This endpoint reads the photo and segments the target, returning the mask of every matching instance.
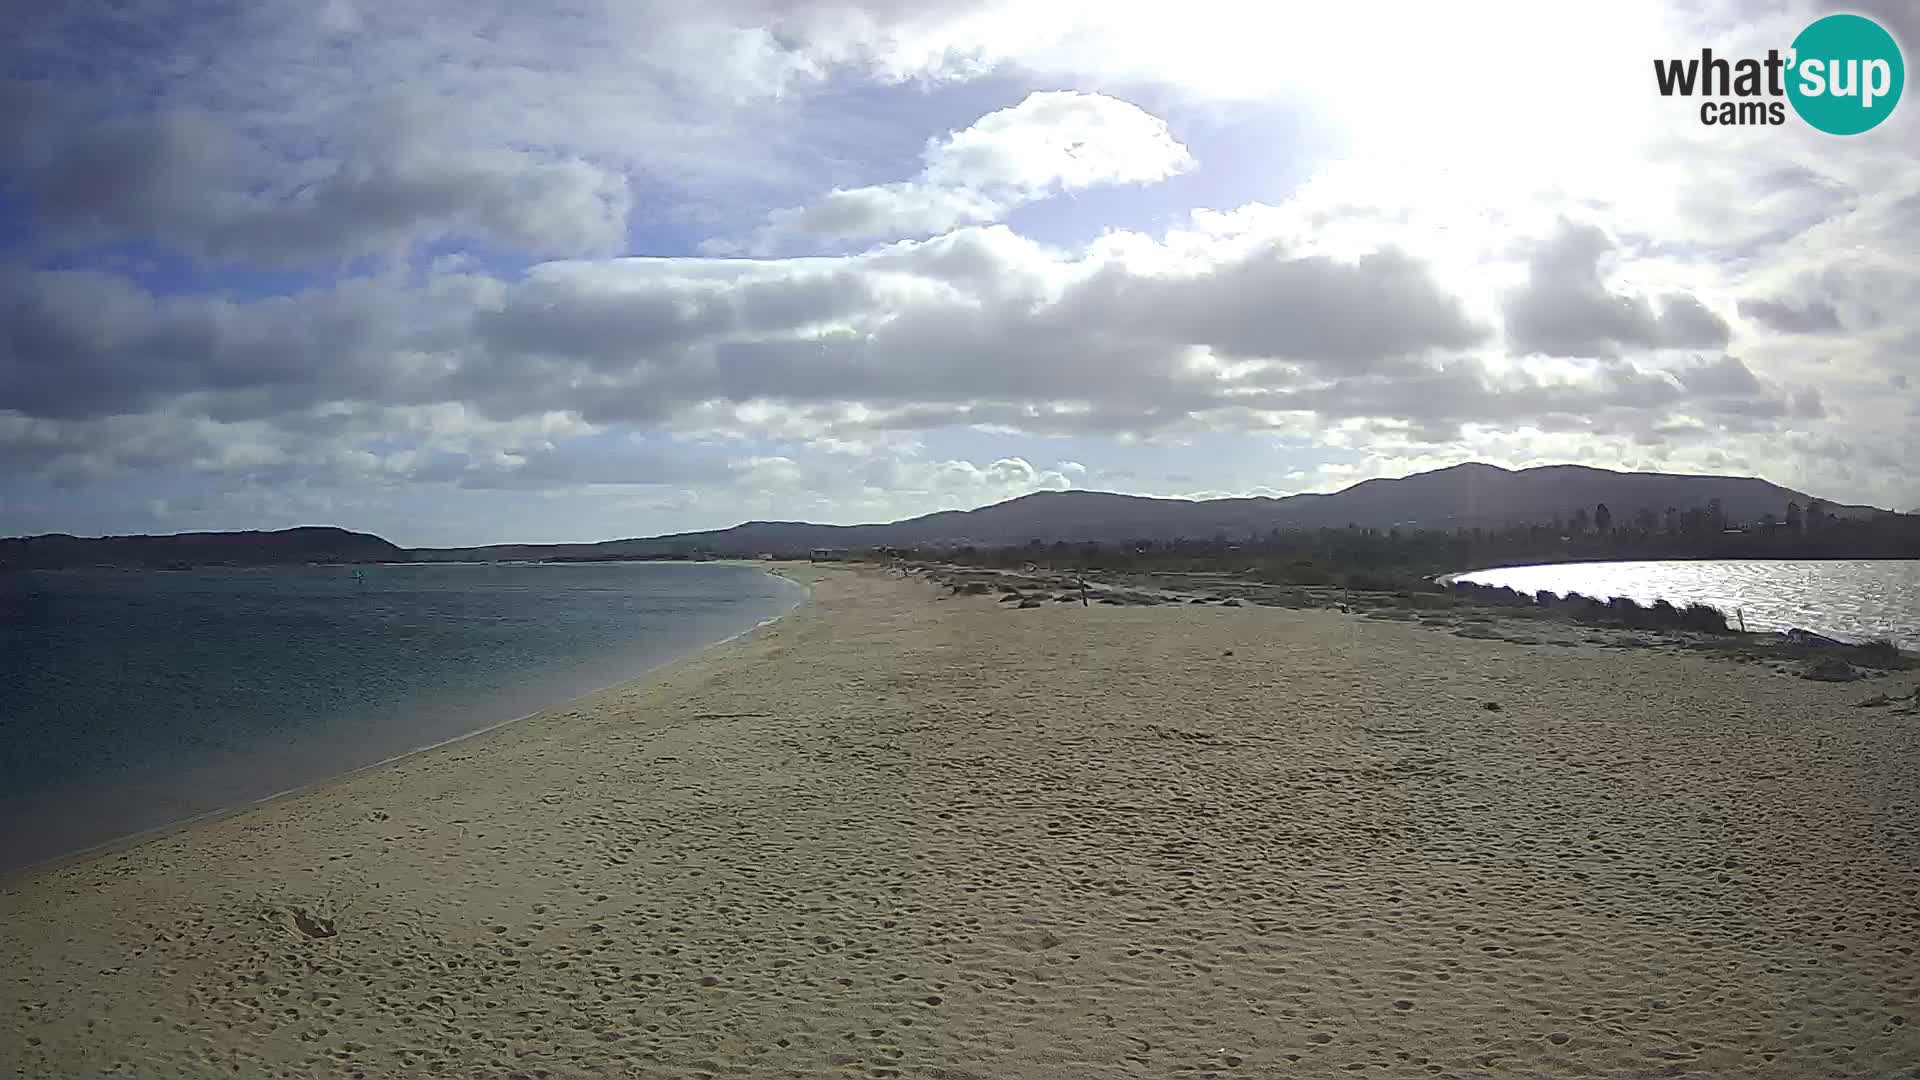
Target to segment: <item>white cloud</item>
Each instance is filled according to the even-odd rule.
[[[928,145],[924,178],[930,184],[957,189],[1042,194],[1057,190],[1071,191],[1105,183],[1141,183],[1157,181],[1192,167],[1193,160],[1162,120],[1129,103],[1104,95],[1070,91],[1034,92],[1017,105],[988,114],[969,127]]]
[[[1105,95],[1072,91],[1034,92],[1017,105],[988,114],[966,128],[927,142],[922,173],[913,180],[832,191],[814,204],[774,211],[754,239],[754,251],[774,251],[785,237],[804,236],[832,242],[932,235],[960,226],[997,220],[1014,208],[1056,194],[1104,184],[1152,183],[1191,169],[1195,161],[1162,120],[1129,103]]]
[[[644,6],[573,0],[533,17],[497,0],[439,6],[274,0],[187,19],[163,5],[65,6],[19,27],[8,52],[35,82],[0,84],[0,189],[32,208],[32,233],[0,269],[0,481],[106,484],[136,476],[317,489],[561,492],[602,488],[720,518],[858,505],[875,515],[1057,483],[1127,482],[1101,456],[1136,439],[1167,447],[1217,434],[1352,455],[1353,476],[1472,458],[1748,470],[1844,499],[1920,503],[1908,465],[1920,452],[1909,377],[1920,349],[1920,112],[1907,105],[1871,136],[1835,140],[1800,126],[1718,130],[1653,92],[1647,59],[1712,47],[1730,55],[1782,44],[1815,13],[1812,3],[1630,2],[1591,10],[1502,0],[1462,12],[1409,1],[1262,10],[1239,5],[674,2]],[[1274,122],[1275,192],[1247,205],[1180,206],[1170,193],[1207,191],[1220,120],[1251,103]],[[1140,198],[1156,209],[1084,242],[1050,244],[1000,222],[1044,221],[1059,195],[1166,181]],[[967,100],[1017,101],[952,131],[926,104],[974,78]],[[954,429],[1024,447],[953,456],[925,444]],[[1868,12],[1920,41],[1910,4],[1865,0]],[[1252,490],[1266,478],[1196,475],[1179,490]],[[760,250],[764,258],[690,258],[711,238]],[[1069,440],[1074,461],[1040,469],[1033,440]],[[866,156],[881,141],[922,159],[882,169]],[[1340,157],[1311,158],[1301,129],[1325,135]],[[142,491],[182,521],[196,505]],[[661,257],[625,259],[631,233]],[[772,257],[802,244],[828,256]]]
[[[1432,441],[1451,441],[1465,424],[1504,430],[1527,424],[1623,435],[1650,432],[1676,413],[1693,417],[1702,440],[1814,419],[1825,409],[1809,385],[1783,385],[1729,356],[1664,358],[1674,300],[1661,316],[1630,302],[1606,342],[1639,352],[1523,367],[1504,354],[1527,343],[1501,339],[1415,255],[1388,248],[1350,260],[1288,252],[1274,215],[1248,212],[1208,221],[1204,230],[1068,250],[1017,242],[1002,225],[845,256],[802,259],[626,259],[546,264],[519,284],[477,281],[468,273],[410,290],[375,281],[266,301],[155,300],[115,277],[71,272],[17,275],[0,345],[0,387],[25,421],[79,421],[156,411],[311,428],[328,409],[440,408],[504,425],[541,417],[575,417],[590,430],[710,424],[813,440],[963,427],[1052,435],[1155,434],[1203,426],[1259,431],[1359,419],[1398,424]],[[1582,254],[1574,289],[1535,295],[1536,316],[1579,324],[1596,302]],[[1567,247],[1565,229],[1538,239],[1539,263],[1553,263]],[[53,341],[70,362],[53,372],[37,361],[37,349]]]

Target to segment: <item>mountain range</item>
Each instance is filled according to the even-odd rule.
[[[54,534],[0,540],[0,567],[52,567],[78,565],[261,564],[319,562],[569,560],[637,558],[705,553],[723,556],[791,555],[817,548],[1018,545],[1034,540],[1075,542],[1248,536],[1278,529],[1356,526],[1453,529],[1552,521],[1606,503],[1615,521],[1625,526],[1644,508],[1661,517],[1669,507],[1686,510],[1718,500],[1732,523],[1757,521],[1767,514],[1784,519],[1789,502],[1807,507],[1809,495],[1752,477],[1623,472],[1567,464],[1510,470],[1478,462],[1392,479],[1371,479],[1331,494],[1192,500],[1073,490],[1038,492],[973,510],[938,512],[891,523],[845,525],[756,520],[726,529],[589,543],[403,549],[377,536],[334,528],[90,538]],[[1881,513],[1873,507],[1828,504],[1828,511],[1845,517]]]
[[[1562,464],[1514,471],[1477,462],[1391,479],[1371,479],[1332,494],[1190,500],[1071,490],[1038,492],[977,509],[939,512],[891,523],[842,526],[760,520],[720,530],[570,545],[501,545],[473,548],[416,550],[415,559],[436,560],[644,557],[694,549],[735,556],[833,547],[1002,545],[1062,541],[1242,537],[1275,529],[1358,526],[1448,529],[1552,521],[1604,502],[1623,526],[1643,507],[1661,516],[1669,506],[1684,510],[1719,500],[1731,522],[1757,521],[1766,513],[1783,519],[1790,501],[1807,507],[1811,496],[1757,478],[1625,472]],[[1872,515],[1875,508],[1828,504],[1828,511],[1844,516]]]

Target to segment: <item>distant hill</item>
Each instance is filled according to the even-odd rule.
[[[333,562],[403,561],[408,558],[406,551],[377,536],[330,527],[306,527],[267,532],[212,532],[84,538],[59,533],[19,538],[0,538],[0,568],[48,569],[100,565],[154,568],[180,568],[198,565],[263,565]]]
[[[1784,519],[1788,502],[1809,503],[1809,495],[1755,478],[1622,472],[1572,465],[1548,466],[1515,471],[1484,464],[1470,463],[1396,479],[1372,479],[1332,494],[1204,500],[1169,499],[1086,491],[1039,492],[973,510],[939,512],[893,523],[838,526],[793,522],[750,522],[727,529],[571,545],[515,545],[415,551],[416,560],[590,559],[635,558],[697,550],[742,557],[762,552],[788,554],[818,547],[1013,545],[1031,540],[1076,542],[1245,536],[1274,529],[1361,526],[1447,529],[1549,521],[1606,502],[1616,521],[1626,525],[1642,507],[1662,516],[1669,506],[1684,511],[1720,499],[1730,521],[1750,523],[1769,513]],[[1829,504],[1828,511],[1844,516],[1871,515],[1874,508]]]
[[[1623,472],[1569,465],[1514,470],[1472,462],[1399,478],[1367,480],[1332,494],[1202,500],[1171,499],[1088,491],[1043,491],[972,510],[938,512],[897,522],[843,526],[793,522],[750,522],[727,529],[581,544],[497,545],[464,548],[402,549],[377,536],[334,528],[89,538],[56,534],[0,540],[0,568],[50,568],[87,565],[160,567],[203,564],[256,565],[317,562],[595,560],[682,556],[697,552],[726,556],[790,555],[828,547],[1016,545],[1035,540],[1054,542],[1240,538],[1277,529],[1358,526],[1446,529],[1552,521],[1606,502],[1616,522],[1625,526],[1643,507],[1662,517],[1669,506],[1682,511],[1720,500],[1730,522],[1757,522],[1765,513],[1784,519],[1789,501],[1807,507],[1810,496],[1756,478]],[[1829,512],[1842,516],[1867,516],[1882,512],[1869,507],[1828,504]]]

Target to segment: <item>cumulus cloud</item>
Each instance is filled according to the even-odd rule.
[[[1446,290],[1423,262],[1391,247],[1375,251],[1349,262],[1316,255],[1294,256],[1278,243],[1264,246],[1177,274],[1143,274],[1109,263],[1060,301],[1083,329],[1129,330],[1149,340],[1206,346],[1219,356],[1343,371],[1366,370],[1411,361],[1435,351],[1468,348],[1489,336],[1467,316],[1458,298]]]
[[[1729,329],[1724,320],[1691,295],[1676,292],[1662,297],[1658,308],[1646,297],[1609,290],[1602,273],[1602,262],[1615,248],[1614,242],[1596,226],[1567,221],[1530,256],[1528,283],[1508,296],[1505,305],[1507,343],[1518,352],[1568,357],[1604,357],[1617,355],[1622,348],[1721,348],[1729,341]]]
[[[214,415],[266,415],[317,400],[412,401],[446,362],[418,350],[435,344],[431,303],[408,310],[409,300],[385,282],[363,280],[245,303],[205,296],[157,298],[123,278],[98,271],[0,271],[0,402],[13,411],[42,419],[76,419],[150,411],[192,396]]]
[[[1200,1],[1175,20],[1123,5],[748,0],[644,5],[572,0],[535,19],[494,0],[445,6],[266,0],[183,15],[159,5],[55,5],[12,28],[0,89],[0,321],[0,482],[0,505],[82,506],[35,484],[127,486],[181,522],[272,490],[276,515],[347,507],[357,490],[505,499],[617,488],[635,513],[844,517],[835,506],[881,518],[1060,483],[1122,482],[1103,462],[1124,446],[1236,439],[1217,459],[1347,450],[1361,471],[1443,464],[1449,455],[1755,470],[1779,451],[1783,481],[1911,505],[1913,313],[1920,310],[1920,181],[1911,149],[1920,113],[1902,109],[1872,139],[1834,140],[1800,128],[1707,132],[1619,65],[1515,47],[1523,32],[1605,42],[1592,56],[1638,55],[1666,39],[1762,48],[1789,39],[1802,13],[1773,5],[1707,4],[1680,22],[1651,2],[1575,15],[1512,4],[1501,41],[1430,5],[1351,5],[1274,15]],[[1499,92],[1456,57],[1496,49],[1486,79],[1553,77],[1567,92],[1479,120],[1352,84],[1312,43],[1363,34],[1386,11],[1407,32],[1378,59],[1416,81],[1441,74],[1469,96]],[[1253,490],[1260,476],[1189,458],[1190,490]],[[218,491],[148,492],[148,479],[227,485]],[[878,163],[876,145],[921,149],[917,164]],[[1871,0],[1872,13],[1913,30],[1904,6]],[[921,445],[959,435],[979,441],[962,454]],[[1082,220],[1124,202],[1137,217]]]
[[[1838,313],[1832,304],[1823,300],[1811,300],[1801,305],[1777,299],[1744,298],[1737,303],[1737,310],[1741,316],[1783,333],[1806,334],[1840,331],[1842,327]]]
[[[1733,356],[1722,356],[1712,361],[1697,361],[1679,370],[1676,374],[1680,385],[1701,394],[1719,397],[1733,397],[1752,396],[1760,391],[1762,385],[1746,364]]]
[[[595,430],[711,422],[714,406],[761,410],[757,426],[810,410],[826,419],[814,435],[972,427],[1045,434],[1150,434],[1213,424],[1261,431],[1309,419],[1384,419],[1444,439],[1465,424],[1645,427],[1673,410],[1739,422],[1809,415],[1814,409],[1728,355],[1669,368],[1616,358],[1575,363],[1549,374],[1488,364],[1493,337],[1415,256],[1388,247],[1351,260],[1292,255],[1281,242],[1218,229],[1059,250],[1021,241],[1000,225],[843,256],[802,259],[635,259],[549,263],[518,284],[466,275],[408,290],[372,280],[249,303],[200,298],[155,299],[124,280],[93,272],[14,274],[0,318],[0,389],[22,422],[80,421],[158,410],[191,410],[219,421],[311,425],[314,410],[437,406],[495,425],[566,415]],[[585,459],[518,454],[490,469],[495,485],[571,475],[608,477]]]
[[[630,200],[625,179],[583,160],[498,148],[435,148],[426,132],[388,131],[378,141],[338,159],[289,160],[242,141],[203,113],[139,113],[60,134],[40,130],[0,139],[0,165],[34,206],[36,227],[58,243],[81,244],[136,240],[157,241],[186,253],[216,260],[271,264],[404,252],[417,243],[452,237],[477,240],[540,255],[571,255],[613,251],[623,242]]]
[[[983,116],[970,126],[929,141],[923,153],[924,169],[914,180],[833,191],[812,205],[774,211],[756,237],[755,250],[773,250],[783,238],[799,236],[835,241],[932,235],[963,225],[995,221],[1014,208],[1056,194],[1104,184],[1151,183],[1191,169],[1195,161],[1162,120],[1127,102],[1097,93],[1052,91],[1032,93],[1018,104]]]
[[[1127,102],[1106,95],[1073,91],[1031,93],[1018,105],[986,115],[967,128],[929,144],[923,177],[928,183],[955,189],[1031,193],[1081,189],[1100,183],[1154,182],[1192,167],[1193,161],[1186,148],[1171,135],[1164,121]]]
[[[554,364],[510,396],[512,402],[569,400],[597,422],[651,418],[704,399],[915,404],[1098,402],[1133,408],[1185,403],[1191,408],[1218,406],[1229,396],[1295,378],[1300,371],[1359,372],[1417,363],[1427,353],[1472,345],[1485,336],[1413,258],[1388,250],[1348,263],[1319,257],[1293,258],[1269,245],[1245,254],[1223,241],[1218,258],[1172,274],[1142,273],[1096,253],[1057,251],[1008,242],[1000,226],[833,260],[637,260],[546,274],[480,319],[479,330],[503,378],[526,356]],[[780,310],[787,322],[747,324],[754,310]]]

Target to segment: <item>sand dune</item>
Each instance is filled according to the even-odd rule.
[[[8,881],[0,892],[0,1069],[14,1076],[1181,1076],[1920,1076],[1920,714],[1856,701],[1911,690],[1913,678],[1834,686],[1694,656],[1474,640],[1321,610],[1001,604],[872,574],[827,572],[814,603],[776,626],[547,716],[127,850]]]

